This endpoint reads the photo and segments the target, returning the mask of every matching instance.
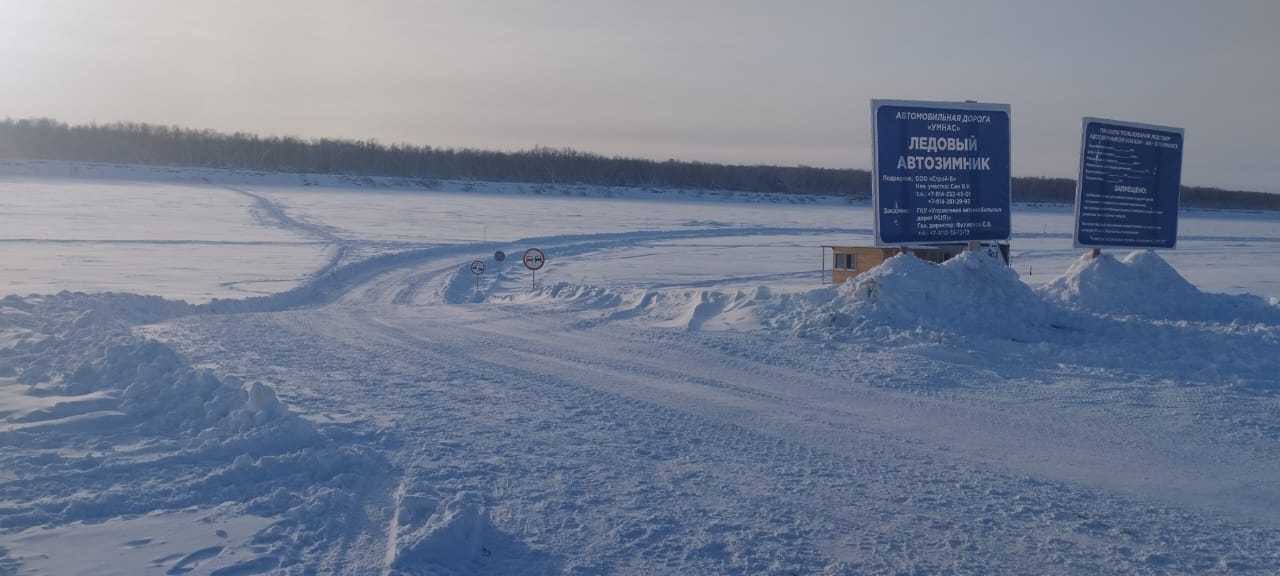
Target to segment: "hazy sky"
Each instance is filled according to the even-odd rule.
[[[1012,105],[1014,174],[1075,177],[1082,115],[1186,128],[1183,183],[1280,192],[1280,0],[956,0],[952,1],[700,0],[370,0],[352,1],[0,0],[0,118],[52,117],[69,123],[132,121],[277,135],[342,137],[439,146],[512,150],[547,144],[612,155],[870,169],[870,99],[978,100]]]

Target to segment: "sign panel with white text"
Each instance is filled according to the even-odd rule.
[[[875,240],[877,245],[925,244],[1007,240],[1011,234],[1011,177],[1010,106],[1003,104],[885,100],[872,100],[873,148],[873,195]]]
[[[1084,117],[1081,144],[1080,169],[1077,183],[1076,214],[1074,241],[1076,247],[1173,248],[1176,244],[1184,130],[1176,128]]]

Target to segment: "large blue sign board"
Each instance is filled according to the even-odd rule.
[[[1183,129],[1084,117],[1081,150],[1080,171],[1077,185],[1075,243],[1077,247],[1173,248],[1176,243],[1183,142]]]
[[[877,245],[927,244],[1006,240],[1011,234],[1010,106],[1003,104],[872,100],[873,145],[873,194],[875,239]]]

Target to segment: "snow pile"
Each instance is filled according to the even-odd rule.
[[[675,300],[682,303],[676,307],[677,315],[658,325],[689,330],[751,330],[763,327],[759,319],[759,312],[773,302],[774,294],[768,286],[758,286],[749,290],[739,290],[729,293],[719,291],[701,290],[677,293]]]
[[[402,497],[398,508],[397,527],[405,528],[396,534],[396,541],[389,543],[390,566],[394,569],[410,573],[424,570],[429,567],[440,573],[481,573],[484,566],[483,560],[493,555],[481,542],[495,540],[485,509],[478,494],[463,492],[442,501],[417,493]]]
[[[575,311],[598,311],[602,321],[637,319],[656,327],[691,331],[706,330],[753,330],[761,327],[756,312],[758,306],[774,297],[768,286],[730,292],[700,289],[671,289],[663,290],[610,288],[564,282],[556,282],[528,292],[491,297],[491,301],[529,304],[534,303],[556,303]]]
[[[789,330],[798,336],[830,339],[850,335],[875,335],[893,337],[914,333],[928,338],[946,335],[983,336],[1015,340],[1034,340],[1058,326],[1064,311],[1047,303],[1022,282],[1014,270],[1004,265],[998,254],[986,251],[975,251],[962,254],[942,264],[927,262],[909,254],[898,255],[845,284],[804,294],[782,296],[778,305],[767,308],[768,325],[776,329]]]
[[[555,300],[573,302],[587,308],[610,308],[621,304],[623,297],[618,290],[588,285],[583,285],[567,282],[555,282],[548,285],[541,285],[536,289],[515,298],[511,301],[528,302],[535,302],[543,300]]]
[[[190,509],[223,510],[229,504],[250,514],[276,519],[241,547],[227,547],[223,565],[280,566],[297,562],[312,534],[340,521],[351,495],[340,488],[358,486],[362,475],[388,466],[365,448],[339,447],[312,424],[288,412],[269,384],[255,381],[246,385],[233,377],[219,378],[211,369],[192,366],[169,346],[134,334],[130,327],[139,321],[163,319],[189,310],[187,304],[134,295],[61,293],[55,296],[0,299],[0,447],[0,478],[14,479],[0,484],[0,499],[11,504],[0,518],[0,530],[37,534],[43,526],[101,522],[124,516],[169,513]]]
[[[0,317],[10,330],[17,328],[13,345],[4,351],[1,371],[13,374],[15,383],[27,386],[26,395],[47,401],[56,400],[52,407],[36,408],[8,420],[20,422],[9,431],[35,427],[58,434],[69,430],[55,422],[74,413],[82,422],[96,417],[125,416],[124,425],[135,432],[196,434],[210,428],[230,425],[237,433],[283,414],[277,405],[254,409],[245,390],[223,383],[209,370],[190,367],[168,346],[134,336],[126,327],[139,322],[164,319],[189,309],[185,303],[134,295],[65,293],[26,300],[11,297],[0,302]],[[92,396],[97,410],[90,414],[74,408],[84,396]]]
[[[1266,320],[1273,323],[1280,321],[1280,312],[1273,303],[1251,295],[1205,294],[1189,282],[1161,257],[1152,251],[1135,251],[1120,260],[1104,252],[1095,258],[1086,253],[1072,265],[1064,275],[1040,287],[1037,291],[1045,298],[1088,313],[1118,316],[1135,315],[1161,320],[1176,320],[1221,322]]]
[[[1137,365],[1147,366],[1149,371],[1164,371],[1169,380],[1194,381],[1216,386],[1225,385],[1240,391],[1274,393],[1276,389],[1275,374],[1280,372],[1280,357],[1274,352],[1280,348],[1280,309],[1257,296],[1205,293],[1196,288],[1153,251],[1137,251],[1119,260],[1104,253],[1095,258],[1085,255],[1075,262],[1066,273],[1035,290],[1045,300],[1081,314],[1085,321],[1072,324],[1081,330],[1073,346],[1064,349],[1065,353],[1079,355],[1069,362],[1121,367]]]
[[[995,256],[971,251],[939,265],[901,254],[846,284],[760,302],[759,313],[771,329],[824,340],[864,339],[896,344],[957,342],[980,346],[1000,354],[1042,353],[1057,348],[1061,364],[1105,366],[1120,371],[1139,364],[1164,379],[1227,387],[1244,393],[1275,393],[1275,375],[1280,368],[1280,310],[1257,297],[1201,293],[1151,252],[1138,252],[1121,262],[1107,256],[1079,261],[1069,272],[1037,289],[1030,288]],[[1028,350],[1013,343],[1035,344]],[[1234,376],[1224,381],[1223,372]]]
[[[1156,255],[1140,251],[1121,262],[1107,256],[1082,260],[1067,273],[1034,290],[993,252],[975,250],[938,265],[905,253],[845,284],[800,292],[776,292],[767,286],[731,291],[698,288],[646,289],[600,287],[561,282],[512,293],[484,286],[476,300],[474,287],[456,280],[457,297],[445,301],[553,305],[560,311],[583,314],[576,327],[612,322],[636,322],[653,328],[691,332],[744,331],[784,334],[821,340],[873,342],[892,346],[954,343],[999,354],[1041,353],[1058,346],[1065,365],[1085,364],[1115,367],[1152,363],[1170,377],[1256,392],[1273,390],[1278,358],[1273,351],[1280,342],[1280,310],[1259,298],[1201,293]],[[1236,377],[1227,383],[1214,376],[1229,368]],[[1152,295],[1151,286],[1162,287],[1161,295]],[[471,275],[459,268],[454,279]]]
[[[12,319],[12,314],[17,312],[26,313],[36,311],[35,317],[44,322],[72,322],[75,328],[122,326],[158,322],[192,312],[196,308],[184,302],[164,299],[156,296],[109,292],[89,293],[64,291],[52,296],[32,296],[26,298],[12,294],[0,300],[0,314],[10,314],[7,318]]]

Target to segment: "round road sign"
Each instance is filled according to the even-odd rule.
[[[483,274],[485,270],[485,263],[480,260],[476,260],[471,263],[470,268],[473,274],[478,275],[476,276]]]
[[[503,262],[506,256],[503,251],[500,250],[495,252],[493,257],[495,261],[499,262]]]
[[[545,263],[545,255],[540,249],[532,248],[525,251],[523,255],[523,263],[525,267],[532,271],[540,270]]]

